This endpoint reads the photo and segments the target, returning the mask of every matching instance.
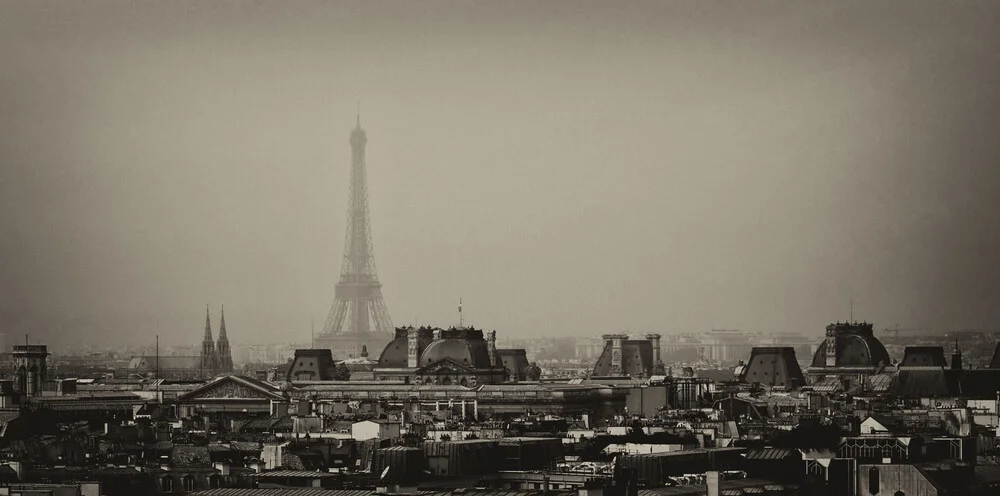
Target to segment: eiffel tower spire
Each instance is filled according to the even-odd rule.
[[[343,351],[356,355],[364,343],[362,337],[376,335],[389,336],[393,327],[383,299],[374,259],[369,213],[365,155],[367,140],[366,132],[360,127],[360,113],[357,115],[356,126],[351,133],[352,162],[350,178],[350,199],[341,275],[335,289],[335,298],[322,331],[317,341],[333,347],[331,339],[335,336],[353,335],[358,338]]]

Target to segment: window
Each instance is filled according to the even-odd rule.
[[[187,475],[182,478],[182,482],[184,491],[195,491],[195,482],[194,477],[190,475]]]
[[[869,471],[868,489],[870,494],[875,495],[879,493],[880,487],[880,478],[879,469],[876,467],[872,467]]]
[[[209,488],[215,489],[216,488],[220,488],[222,485],[222,477],[218,475],[214,475],[209,476],[208,483],[209,481]]]
[[[160,484],[163,492],[173,492],[173,478],[168,475],[160,478]]]

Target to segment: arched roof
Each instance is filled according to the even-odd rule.
[[[406,367],[408,364],[408,340],[406,336],[396,337],[386,345],[379,357],[378,362],[378,367]]]
[[[490,359],[486,342],[482,338],[468,337],[457,337],[455,338],[440,339],[430,343],[424,351],[420,358],[420,366],[426,366],[446,358],[450,359],[473,368],[490,368]]]
[[[836,367],[876,367],[881,364],[886,365],[890,364],[890,357],[884,345],[872,335],[850,332],[840,332],[835,335],[836,351]],[[816,367],[826,367],[826,359],[827,343],[825,339],[820,345],[814,355],[811,366]]]

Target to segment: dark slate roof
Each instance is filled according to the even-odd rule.
[[[930,368],[900,369],[896,381],[896,394],[903,398],[922,398],[958,396],[960,388],[958,377],[949,370],[938,367]]]
[[[994,351],[991,361],[990,366],[991,369],[1000,369],[1000,342],[997,342]]]
[[[334,473],[303,470],[277,470],[265,472],[249,474],[249,477],[254,478],[270,478],[293,477],[316,478],[327,478],[336,477],[339,475]]]
[[[749,449],[745,456],[745,460],[780,460],[792,457],[801,459],[801,454],[796,450],[792,449],[767,447],[765,448]]]
[[[175,445],[170,456],[171,464],[176,467],[200,467],[210,466],[212,464],[208,446],[179,445]]]
[[[960,382],[960,392],[962,397],[977,399],[995,399],[1000,386],[1000,369],[973,369],[962,371]]]
[[[922,366],[927,366],[946,367],[947,365],[943,348],[939,346],[907,346],[904,351],[904,357],[899,367]]]
[[[770,386],[781,386],[794,388],[802,386],[806,382],[796,358],[793,347],[754,347],[747,363],[741,372],[740,380],[744,382],[759,383]]]
[[[623,340],[622,345],[622,374],[626,376],[635,377],[651,374],[654,366],[652,359],[653,355],[652,344],[647,340]],[[604,349],[596,362],[592,373],[592,377],[606,377],[611,374],[612,366],[612,342],[606,342]]]

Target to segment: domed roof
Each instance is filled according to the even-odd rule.
[[[378,366],[383,367],[406,367],[408,363],[408,341],[407,337],[404,336],[395,338],[386,345],[379,357],[378,362]]]
[[[420,365],[425,366],[447,358],[451,359],[461,364],[474,368],[490,368],[490,359],[486,342],[482,338],[468,337],[457,337],[436,340],[429,344],[420,358]]]
[[[835,326],[832,330],[835,334],[836,352],[836,367],[875,367],[890,364],[890,357],[885,347],[872,333],[870,324],[858,326],[844,324]],[[812,367],[826,367],[827,340],[824,340],[817,349],[812,361]]]

